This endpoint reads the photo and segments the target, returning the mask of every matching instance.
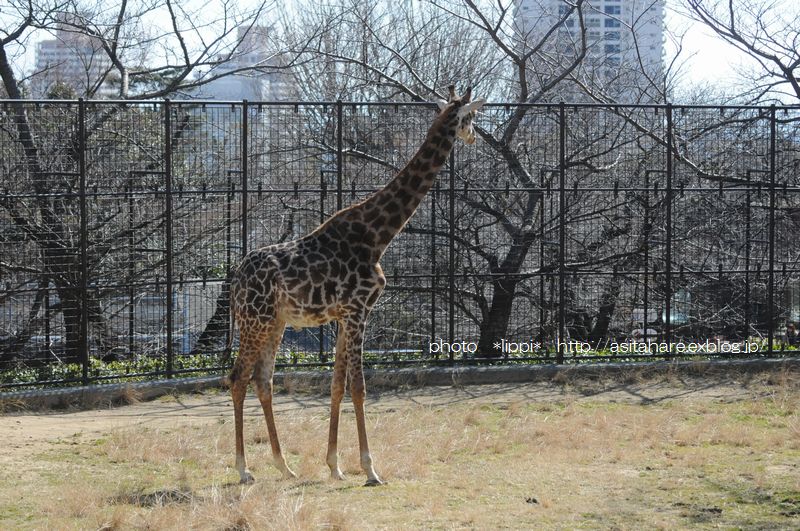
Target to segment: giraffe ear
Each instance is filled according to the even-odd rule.
[[[448,102],[442,99],[439,99],[435,101],[440,110],[441,111],[445,109],[447,107],[448,103]]]
[[[482,107],[486,103],[486,99],[477,99],[464,105],[461,109],[461,114],[466,114],[473,111],[476,111]]]

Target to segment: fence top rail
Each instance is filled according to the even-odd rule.
[[[341,105],[352,107],[436,107],[435,102],[397,102],[387,101],[383,102],[373,101],[366,102],[358,101],[299,101],[201,100],[173,100],[168,98],[158,100],[118,99],[70,100],[48,99],[0,99],[0,105],[7,106],[12,104],[53,105],[71,106],[82,102],[88,105],[162,105],[167,102],[176,106],[212,106],[216,107],[229,106],[274,107],[291,106],[321,107]],[[548,103],[507,102],[486,102],[485,107],[494,108],[526,107],[531,108],[556,109],[563,106],[567,108],[608,109],[645,109],[660,110],[670,108],[676,110],[753,110],[768,111],[773,109],[784,112],[800,111],[800,104],[788,105],[757,105],[675,104],[671,103],[657,104],[607,103],[569,102]]]

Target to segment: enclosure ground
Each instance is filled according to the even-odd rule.
[[[246,404],[246,437],[249,463],[257,479],[254,485],[239,486],[233,466],[232,404],[226,393],[167,396],[155,401],[102,410],[9,414],[0,418],[4,447],[0,457],[0,528],[209,529],[512,528],[569,529],[719,528],[788,529],[800,526],[800,372],[784,369],[754,374],[665,374],[594,379],[561,377],[546,382],[407,389],[369,396],[368,425],[376,467],[389,483],[382,488],[365,488],[359,467],[354,418],[348,402],[342,420],[340,452],[348,479],[344,482],[330,482],[325,463],[328,411],[327,396],[284,392],[276,397],[277,424],[289,463],[298,474],[298,480],[282,481],[273,467],[259,402],[250,395]]]

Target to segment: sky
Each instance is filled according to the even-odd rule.
[[[736,84],[738,77],[737,68],[752,64],[747,56],[720,38],[705,25],[689,20],[678,12],[677,8],[681,0],[667,0],[666,25],[668,29],[674,33],[683,34],[683,50],[681,54],[686,63],[684,67],[686,81],[693,83],[705,83],[715,85],[731,86]],[[668,58],[675,55],[675,47],[668,42],[665,47]]]
[[[737,66],[748,63],[746,56],[723,41],[703,25],[690,21],[678,13],[677,8],[683,0],[667,0],[666,23],[668,31],[684,34],[682,57],[686,63],[682,80],[688,84],[708,84],[716,86],[729,87],[735,85],[737,78]],[[49,36],[41,31],[28,41],[27,51],[17,64],[18,68],[30,72],[35,64],[35,42]],[[674,49],[668,39],[666,50],[668,60]],[[789,5],[796,0],[776,0],[777,4],[785,3]],[[0,21],[2,21],[2,8],[0,8]],[[247,0],[242,0],[242,4],[248,4]]]

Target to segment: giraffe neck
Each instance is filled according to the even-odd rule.
[[[400,233],[434,183],[436,178],[452,150],[456,135],[457,117],[453,112],[438,117],[427,133],[425,141],[413,157],[406,165],[388,184],[365,200],[341,212],[342,221],[350,221],[349,227],[341,227],[372,249],[372,260],[377,262],[393,238]],[[331,222],[340,216],[335,215]]]

